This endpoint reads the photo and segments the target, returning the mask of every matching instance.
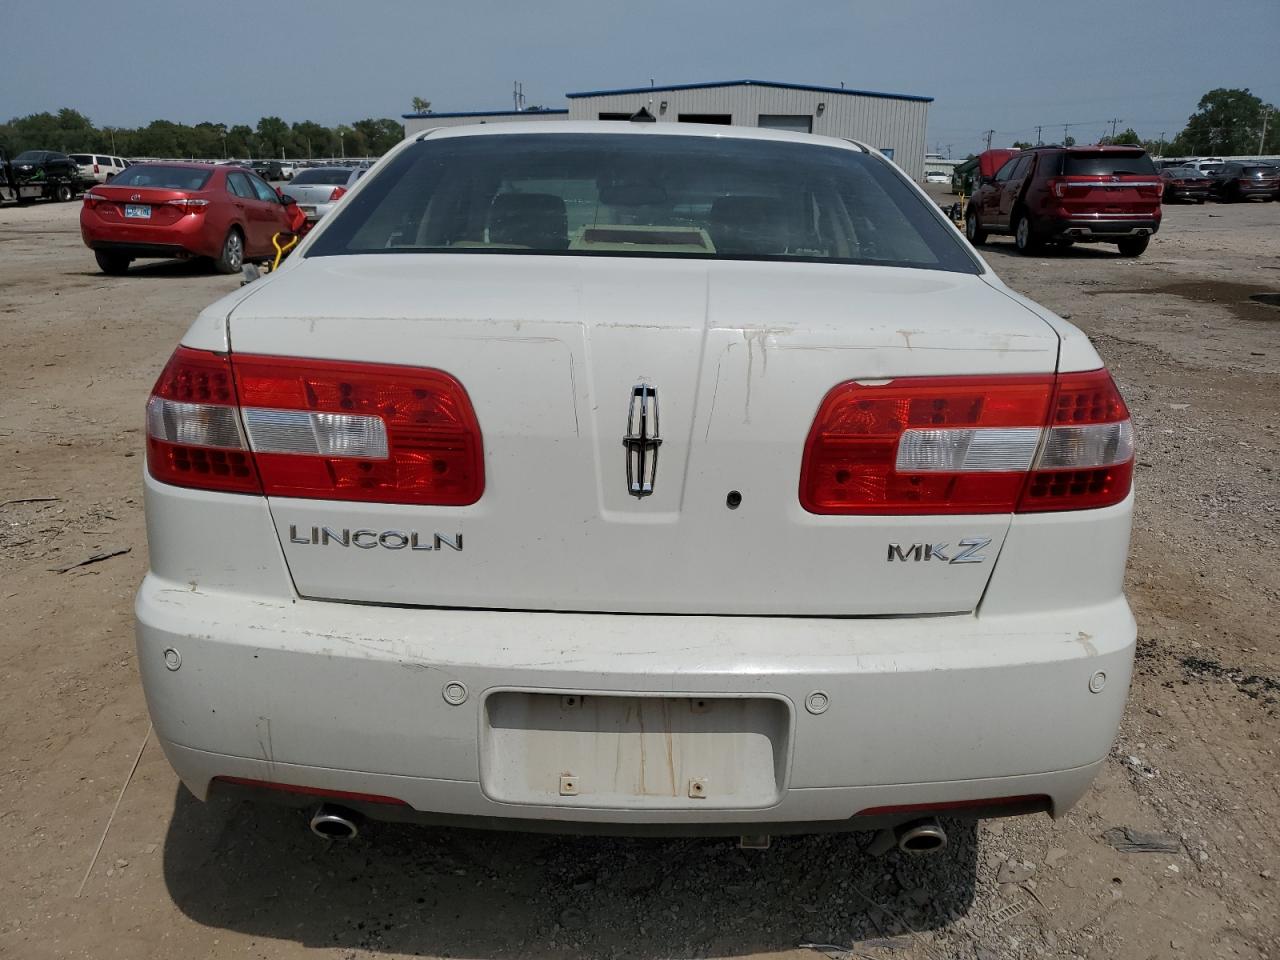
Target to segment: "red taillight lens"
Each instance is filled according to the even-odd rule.
[[[335,202],[345,195],[347,191],[345,187],[341,186],[337,186],[332,192],[329,198],[329,202]]]
[[[205,209],[209,204],[209,200],[205,199],[191,198],[177,198],[165,201],[167,205],[176,207],[185,213],[203,213]]]
[[[1051,377],[944,377],[898,379],[885,384],[847,382],[833,389],[823,401],[807,440],[800,487],[802,505],[812,513],[851,514],[993,513],[1013,511],[1034,454],[1052,390]]]
[[[823,400],[807,439],[800,481],[800,502],[811,513],[863,515],[964,514],[1076,509],[1120,502],[1128,492],[1132,469],[1132,436],[1127,411],[1106,371],[1059,376],[903,378],[884,383],[850,381],[834,388]]]
[[[466,505],[478,501],[484,486],[482,439],[470,400],[461,384],[449,374],[430,369],[349,362],[237,356],[233,362],[247,429],[267,495],[421,504]]]
[[[178,347],[158,379],[147,406],[147,468],[156,479],[179,486],[231,492],[260,493],[261,489],[241,426],[236,403],[233,374],[228,356]]]
[[[91,209],[96,209],[100,203],[105,203],[110,202],[107,197],[90,191],[83,194],[83,199],[85,206]]]
[[[334,800],[392,805],[409,806],[405,801],[389,796],[306,786],[234,776],[214,776],[214,781],[240,786],[313,796]]]
[[[1046,181],[1046,186],[1056,197],[1061,198],[1065,197],[1068,184],[1066,181],[1056,178],[1051,178]]]
[[[472,406],[461,384],[448,374],[431,369],[335,361],[253,356],[228,357],[179,348],[156,388],[148,407],[149,463],[156,478],[181,485],[289,497],[435,505],[468,505],[479,499],[484,487],[482,440]],[[231,456],[233,452],[245,462],[243,485],[204,482],[207,472],[178,471],[194,457]]]

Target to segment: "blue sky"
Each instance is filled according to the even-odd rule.
[[[528,103],[562,107],[565,92],[621,86],[752,78],[931,95],[929,140],[961,156],[977,147],[982,130],[995,128],[995,145],[1034,137],[1036,124],[1045,125],[1045,140],[1061,138],[1063,122],[1079,140],[1095,139],[1112,117],[1150,137],[1179,130],[1202,93],[1216,86],[1247,87],[1267,101],[1280,102],[1280,3],[1275,0],[1166,0],[1158,5],[1096,0],[950,3],[901,0],[877,3],[690,0],[676,2],[440,0],[289,0],[282,4],[173,0],[57,0],[10,0],[0,30],[0,118],[72,105],[100,124],[131,126],[157,119],[254,123],[263,114],[331,123],[406,113],[415,94],[430,100],[438,111],[509,107],[513,80],[522,80]]]

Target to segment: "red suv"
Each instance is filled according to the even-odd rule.
[[[966,234],[974,245],[982,244],[989,234],[1013,234],[1018,251],[1032,254],[1051,241],[1066,246],[1075,241],[1116,243],[1122,256],[1139,256],[1159,228],[1164,185],[1149,156],[1140,148],[1119,146],[1051,147],[1024,150],[1008,160],[992,177],[983,179],[966,212]]]
[[[83,242],[94,251],[99,267],[107,274],[124,274],[133,258],[210,257],[220,272],[236,273],[244,262],[266,259],[274,255],[273,235],[290,232],[289,206],[295,201],[281,195],[253,172],[242,168],[193,163],[140,163],[127,168],[108,184],[96,185],[85,195],[80,219]]]

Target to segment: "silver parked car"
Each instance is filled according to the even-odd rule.
[[[367,168],[341,167],[321,167],[298,171],[292,179],[280,189],[282,193],[295,199],[308,220],[315,221],[326,215],[346,192],[353,187],[359,178],[366,172]]]

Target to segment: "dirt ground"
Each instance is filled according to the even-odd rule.
[[[1090,794],[1068,815],[953,826],[948,851],[931,859],[872,854],[865,835],[777,839],[767,852],[741,851],[726,841],[563,838],[386,826],[353,843],[333,845],[310,836],[297,812],[228,801],[200,804],[183,790],[152,740],[133,658],[131,596],[147,565],[140,491],[142,406],[151,383],[196,310],[239,282],[186,263],[155,263],[120,279],[99,275],[77,232],[78,204],[0,208],[0,887],[0,956],[16,958],[571,957],[897,957],[1280,958],[1280,627],[1280,456],[1280,308],[1249,301],[1251,293],[1280,292],[1280,204],[1168,207],[1164,228],[1141,260],[1120,259],[1109,246],[1019,258],[1006,239],[988,245],[988,259],[1010,284],[1072,319],[1091,335],[1127,395],[1139,432],[1138,505],[1128,589],[1139,624],[1138,668],[1117,745]],[[1115,827],[1148,832],[1171,848],[1165,852],[1119,852],[1103,836]],[[140,759],[91,874],[85,873],[141,747]],[[57,569],[115,549],[130,552],[61,573]]]

